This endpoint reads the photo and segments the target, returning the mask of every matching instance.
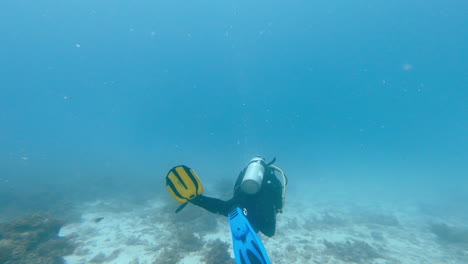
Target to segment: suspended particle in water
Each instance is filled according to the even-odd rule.
[[[402,65],[402,69],[405,71],[409,71],[413,69],[413,66],[410,64],[406,63]]]

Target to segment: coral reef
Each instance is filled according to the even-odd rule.
[[[454,227],[451,227],[444,223],[440,223],[436,224],[432,224],[430,227],[430,231],[436,235],[439,240],[439,241],[451,244],[464,244],[468,245],[468,230]]]
[[[235,260],[231,258],[229,253],[228,250],[230,246],[229,244],[218,239],[213,241],[208,244],[208,250],[205,255],[205,256],[202,260],[207,264],[235,264]]]
[[[377,258],[383,258],[383,256],[378,253],[376,249],[375,249],[364,241],[352,240],[353,241],[339,242],[333,243],[326,240],[322,241],[326,247],[325,253],[332,255],[341,260],[347,262],[363,263],[367,263]]]
[[[25,263],[29,263],[33,264],[37,263],[58,264],[64,263],[63,256],[73,253],[75,246],[71,239],[73,238],[58,237],[58,233],[61,227],[65,223],[44,214],[34,214],[29,216],[17,219],[0,225],[0,263],[14,264]]]

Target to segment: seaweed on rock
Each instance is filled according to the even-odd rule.
[[[383,258],[383,256],[378,253],[377,250],[364,241],[352,240],[353,241],[339,242],[334,243],[324,240],[324,244],[326,247],[325,253],[332,255],[341,260],[346,262],[365,263],[377,258]]]
[[[465,229],[448,226],[447,224],[443,223],[439,223],[437,224],[432,224],[430,227],[430,231],[436,235],[441,242],[443,242],[451,244],[467,244],[468,246],[468,229]]]
[[[234,259],[231,258],[229,253],[228,250],[230,246],[229,244],[218,239],[216,239],[208,244],[208,250],[203,259],[202,260],[207,264],[233,264],[235,263]]]
[[[14,248],[15,248],[12,242],[7,240],[0,239],[0,263],[4,263],[10,259],[13,253]]]
[[[179,251],[184,252],[192,252],[197,251],[203,248],[204,243],[202,239],[197,235],[196,235],[190,227],[186,226],[183,226],[178,229],[176,229],[174,233],[175,243]]]
[[[89,261],[90,264],[98,264],[102,263],[106,261],[106,255],[104,253],[100,252],[100,253],[96,255],[90,260]]]
[[[73,253],[75,246],[70,237],[58,237],[58,233],[64,222],[44,214],[34,214],[29,216],[23,217],[0,225],[0,234],[2,234],[0,238],[0,263],[16,264],[17,263],[38,263],[57,264],[65,262],[62,257]]]
[[[175,264],[182,260],[184,255],[187,253],[194,252],[202,249],[204,245],[204,241],[202,239],[198,234],[194,233],[194,230],[190,226],[186,225],[178,225],[172,224],[168,226],[170,230],[171,234],[171,239],[165,241],[153,250],[159,251],[159,256],[155,257],[154,264]]]
[[[116,259],[119,255],[121,251],[120,249],[115,249],[110,255],[106,256],[105,254],[101,252],[92,258],[89,262],[89,263],[98,264],[107,262],[111,262],[111,261]]]
[[[157,257],[153,263],[156,264],[175,264],[179,262],[183,258],[181,252],[174,248],[169,247],[164,249],[163,249],[159,256]]]

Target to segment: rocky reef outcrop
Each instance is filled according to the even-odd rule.
[[[0,264],[60,264],[64,263],[63,256],[73,253],[75,246],[71,237],[59,237],[58,234],[64,222],[45,214],[37,213],[0,224]]]

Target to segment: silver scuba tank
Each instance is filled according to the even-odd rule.
[[[241,190],[248,194],[255,194],[260,190],[263,179],[264,173],[265,173],[265,169],[264,165],[266,164],[264,159],[258,156],[252,159],[249,163],[246,169],[241,185]]]

